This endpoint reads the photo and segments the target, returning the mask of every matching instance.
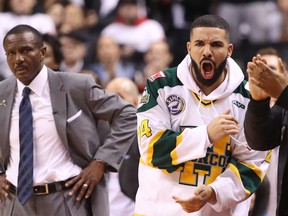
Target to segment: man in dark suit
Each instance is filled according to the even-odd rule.
[[[1,200],[0,215],[28,215],[94,215],[109,216],[108,198],[105,179],[103,175],[105,170],[118,170],[125,155],[135,137],[136,118],[135,108],[124,101],[118,95],[108,93],[101,89],[90,76],[86,75],[56,72],[52,71],[43,64],[46,50],[40,33],[29,25],[18,25],[10,30],[6,35],[3,42],[9,66],[14,75],[0,83],[0,120],[1,124],[0,143],[0,196]],[[22,146],[19,134],[22,130],[18,126],[21,115],[19,109],[22,98],[22,90],[28,88],[32,91],[28,96],[32,107],[33,125],[33,149],[30,153],[34,155],[33,165],[33,193],[26,202],[20,201],[18,178],[27,173],[20,174],[19,165],[22,159],[20,154]],[[102,144],[99,140],[99,134],[96,128],[100,118],[110,123],[111,131]],[[29,188],[27,194],[31,193]]]

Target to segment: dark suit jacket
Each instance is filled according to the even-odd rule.
[[[99,159],[105,161],[108,165],[107,169],[118,170],[124,156],[128,150],[136,135],[136,111],[134,107],[123,100],[115,94],[108,94],[98,86],[90,76],[86,75],[74,74],[62,72],[54,72],[48,68],[48,76],[52,108],[57,131],[60,138],[70,155],[74,163],[83,168],[87,166],[93,159]],[[0,141],[0,172],[5,172],[9,159],[10,153],[9,140],[10,120],[17,84],[15,76],[0,82],[0,102],[5,102],[0,105],[0,122],[1,126]],[[99,215],[104,216],[109,214],[108,197],[105,180],[102,178],[91,196],[91,202],[93,215]],[[111,131],[102,144],[99,142],[99,134],[96,128],[97,127],[98,119],[102,119],[110,123]],[[82,114],[70,123],[66,121],[80,111],[82,109]]]
[[[138,173],[138,169],[139,165],[140,155],[137,138],[136,137],[125,157],[124,158],[123,162],[119,170],[119,181],[120,187],[123,193],[127,196],[134,201],[135,201],[137,191],[139,186]]]

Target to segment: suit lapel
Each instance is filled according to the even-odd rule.
[[[66,102],[67,96],[66,98],[66,93],[63,89],[63,83],[58,74],[56,73],[63,73],[61,72],[53,72],[52,70],[48,69],[48,76],[50,91],[51,102],[53,114],[57,131],[60,138],[65,147],[68,149],[68,145],[66,127],[66,123],[67,116],[66,118],[67,113],[66,106]]]
[[[5,82],[6,85],[1,88],[0,101],[0,121],[2,126],[1,127],[0,143],[1,143],[0,147],[4,163],[6,169],[6,167],[8,163],[10,152],[10,143],[9,139],[11,122],[11,117],[14,101],[16,89],[16,80],[13,76],[13,78],[8,78],[11,80],[7,82]]]

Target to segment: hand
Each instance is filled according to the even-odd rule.
[[[278,63],[279,71],[275,71],[271,69],[268,65],[263,62],[259,61],[261,62],[256,61],[259,67],[265,72],[261,77],[260,81],[261,85],[260,87],[272,98],[276,98],[277,99],[288,84],[288,75],[283,63],[281,59],[279,57],[278,59]]]
[[[72,189],[69,193],[70,196],[74,195],[75,192],[79,189],[80,191],[77,197],[77,201],[81,201],[85,194],[85,199],[89,198],[95,187],[101,179],[103,177],[105,169],[105,165],[102,161],[92,160],[88,166],[84,168],[80,174],[66,183],[65,186],[68,187],[72,185],[74,185]]]
[[[248,62],[247,67],[248,78],[249,88],[251,95],[254,100],[263,100],[268,98],[269,96],[264,90],[259,87],[260,83],[259,85],[258,79],[256,75],[260,73],[260,69],[256,63],[257,60],[261,60],[261,59],[258,55],[257,57],[253,57],[252,62]]]
[[[207,202],[214,203],[216,202],[216,196],[215,192],[212,187],[204,185],[201,185],[195,189],[194,194],[195,195],[190,198],[185,200],[178,198],[180,197],[173,196],[172,198],[178,203],[182,206],[183,210],[189,213],[197,211],[199,211]]]
[[[225,137],[230,135],[234,135],[238,133],[240,129],[239,130],[238,122],[233,116],[229,114],[231,110],[227,110],[227,111],[215,118],[208,124],[207,129],[208,136],[211,143],[214,143],[220,140]]]
[[[8,197],[9,193],[10,184],[9,181],[7,181],[5,173],[1,174],[0,175],[0,202],[2,202],[2,200]]]
[[[288,84],[288,76],[282,61],[279,57],[278,62],[280,71],[275,71],[268,66],[266,62],[262,60],[260,55],[258,55],[252,59],[253,63],[249,62],[247,71],[249,76],[249,86],[251,94],[253,99],[258,100],[262,100],[268,97],[275,98],[277,99]],[[257,86],[258,88],[254,87]],[[251,86],[250,84],[251,81]]]

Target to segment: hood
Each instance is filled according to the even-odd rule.
[[[244,75],[241,69],[235,61],[230,57],[228,57],[226,66],[227,72],[227,74],[224,81],[212,92],[208,95],[206,95],[202,94],[202,99],[207,100],[213,100],[220,99],[226,97],[232,93],[240,84],[244,79]],[[201,90],[195,81],[190,70],[191,66],[191,60],[189,54],[187,54],[183,61],[178,65],[177,70],[177,76],[184,85],[190,90],[198,94],[202,91]]]

